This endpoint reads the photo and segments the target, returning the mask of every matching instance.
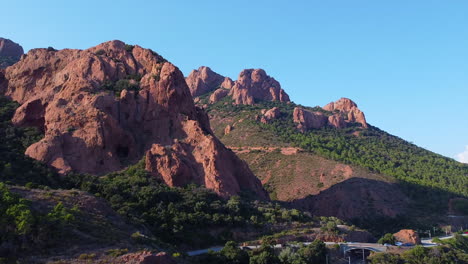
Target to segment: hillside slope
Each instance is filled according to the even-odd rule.
[[[416,146],[366,123],[364,115],[351,100],[344,98],[323,107],[305,107],[291,103],[257,99],[254,104],[237,104],[233,98],[225,97],[215,102],[209,100],[218,89],[215,89],[194,99],[198,104],[204,107],[208,113],[215,133],[223,142],[245,160],[270,193],[271,198],[290,202],[294,205],[320,215],[334,215],[348,219],[385,216],[390,217],[414,216],[420,219],[429,217],[431,221],[442,221],[441,217],[447,213],[449,198],[468,195],[468,166]]]

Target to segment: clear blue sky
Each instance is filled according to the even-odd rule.
[[[74,48],[87,48],[108,40],[118,39],[155,50],[177,65],[186,74],[202,65],[207,65],[219,73],[235,79],[243,68],[263,68],[279,81],[295,102],[309,106],[324,105],[341,97],[348,97],[356,101],[367,117],[369,123],[428,149],[453,158],[465,150],[468,140],[468,1],[395,0],[389,1],[362,0],[300,1],[202,1],[175,0],[169,1],[87,1],[44,1],[0,0],[1,16],[0,36],[19,42],[26,50],[37,47]]]

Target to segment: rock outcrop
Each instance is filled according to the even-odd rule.
[[[222,83],[225,85],[229,85],[229,80],[224,80],[226,78],[214,72],[208,67],[202,66],[197,70],[193,70],[186,79],[187,84],[193,97],[196,97],[205,94],[214,90],[219,87]]]
[[[363,126],[361,127],[367,128],[368,126],[366,122],[365,116],[363,112],[362,111],[358,109],[357,104],[351,100],[347,98],[342,98],[338,100],[339,101],[329,103],[323,107],[324,110],[332,112],[338,112],[347,117],[347,118],[346,122],[351,123],[359,123]]]
[[[241,72],[238,78],[235,82],[229,94],[236,104],[242,104],[251,105],[258,101],[271,101],[288,102],[290,101],[289,97],[281,87],[278,81],[267,75],[265,71],[261,69],[246,69]]]
[[[277,107],[272,107],[274,108],[270,109],[264,113],[260,120],[262,123],[266,124],[270,122],[279,118],[281,114],[280,109]]]
[[[229,90],[223,89],[218,89],[215,91],[210,95],[209,102],[210,103],[212,104],[217,102],[221,100],[229,94]]]
[[[204,185],[224,196],[236,194],[242,189],[248,189],[257,193],[260,198],[268,198],[259,180],[254,176],[246,164],[216,138],[210,128],[208,117],[202,109],[195,107],[188,87],[180,70],[153,51],[137,46],[130,46],[120,41],[110,41],[86,50],[67,49],[59,51],[40,49],[31,50],[17,63],[4,71],[4,78],[0,78],[0,92],[21,104],[13,119],[14,124],[40,127],[45,133],[45,138],[27,148],[26,155],[56,168],[60,173],[77,172],[98,175],[118,170],[145,157],[147,169],[155,176],[172,186],[177,186],[192,182]]]
[[[364,114],[361,110],[358,109],[356,104],[352,100],[345,98],[341,98],[340,100],[330,103],[323,107],[323,110],[333,113],[331,115],[318,111],[312,111],[298,107],[295,108],[293,114],[293,121],[296,125],[297,129],[302,132],[305,132],[311,129],[316,129],[328,126],[334,127],[339,129],[347,127],[349,124],[358,123],[364,128],[368,127]]]
[[[229,125],[228,124],[225,128],[224,133],[226,135],[230,133],[233,129],[233,126]]]
[[[413,230],[409,229],[404,229],[392,235],[396,238],[397,241],[404,243],[410,243],[414,245],[421,244],[421,240],[417,232]]]
[[[2,38],[0,38],[0,68],[5,68],[17,62],[21,57],[24,53],[23,48],[18,44],[8,39]]]
[[[305,132],[311,129],[316,129],[324,127],[327,123],[328,122],[328,118],[324,113],[320,112],[314,112],[310,111],[297,107],[296,107],[293,112],[293,120],[297,125],[297,129],[302,132]]]
[[[244,104],[251,105],[258,101],[269,101],[290,102],[289,97],[281,87],[278,81],[267,75],[265,71],[261,69],[247,69],[242,71],[239,75],[238,80],[234,81],[227,77],[224,77],[214,72],[208,67],[202,66],[197,70],[193,70],[186,79],[186,81],[190,89],[192,96],[196,97],[214,91],[210,96],[209,103],[215,103],[228,96],[233,100],[235,104]]]

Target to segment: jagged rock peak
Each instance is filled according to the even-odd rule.
[[[273,78],[267,75],[263,69],[244,69],[239,75],[238,80],[236,80],[229,94],[236,104],[244,104],[251,105],[255,103],[255,101],[271,101],[290,102],[289,96],[286,93],[281,87],[280,83]]]
[[[220,142],[212,132],[207,115],[203,110],[195,106],[184,77],[178,68],[150,49],[134,46],[116,40],[106,42],[86,50],[66,49],[58,51],[50,49],[33,49],[17,63],[0,72],[0,94],[7,96],[20,103],[12,121],[17,125],[36,126],[43,130],[45,135],[43,139],[27,148],[26,154],[55,168],[63,174],[73,171],[98,175],[119,170],[146,157],[146,170],[172,187],[193,183],[206,186],[223,196],[234,195],[245,189],[255,192],[259,198],[268,199],[267,194],[246,164]]]
[[[360,123],[363,127],[367,129],[368,125],[366,121],[364,113],[358,108],[356,103],[350,99],[346,98],[342,98],[334,102],[332,102],[324,106],[323,109],[327,111],[333,112],[337,111],[346,115],[347,116],[347,120],[346,121],[350,123]],[[337,122],[337,119],[335,118],[334,122],[340,123],[342,122]]]
[[[196,97],[212,91],[218,88],[222,83],[227,82],[228,85],[228,81],[225,80],[225,77],[218,74],[210,69],[210,68],[205,66],[201,66],[198,70],[193,70],[186,79],[187,84],[193,97]]]

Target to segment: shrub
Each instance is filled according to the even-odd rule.
[[[95,54],[96,55],[100,56],[105,54],[106,53],[104,49],[100,49],[96,51]]]

